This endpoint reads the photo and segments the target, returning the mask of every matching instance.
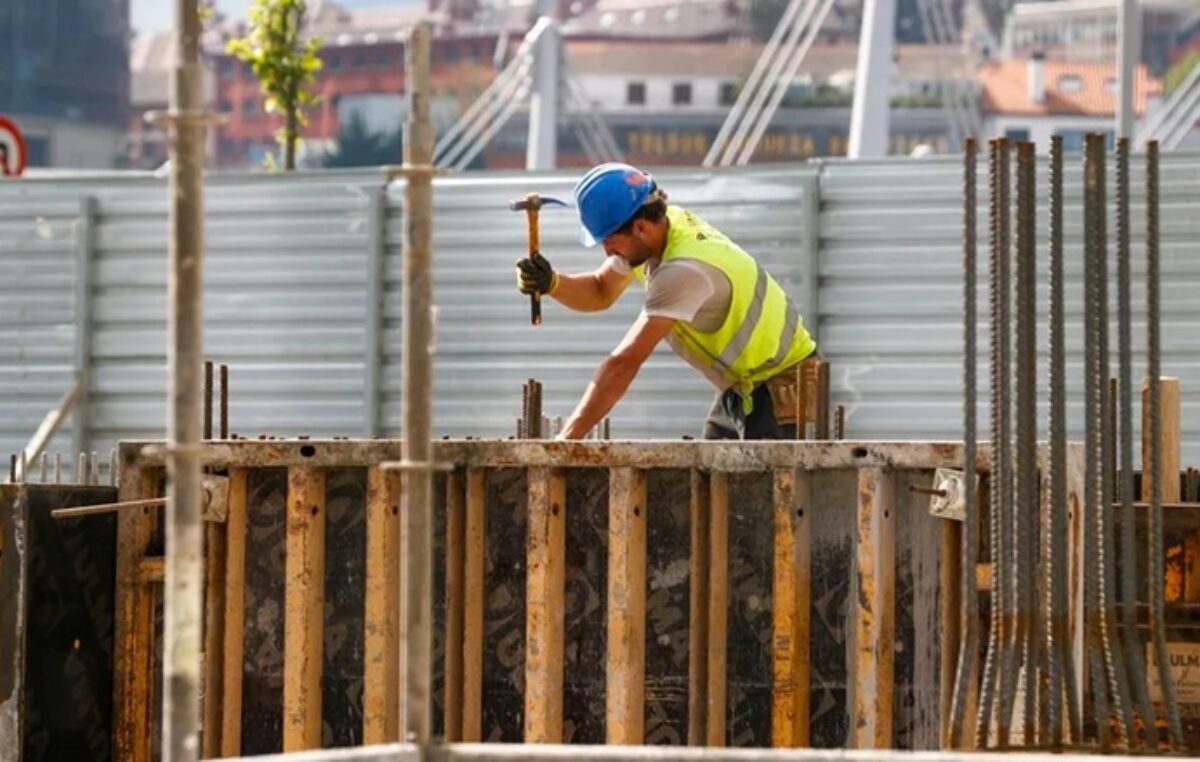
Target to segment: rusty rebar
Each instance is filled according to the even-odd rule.
[[[1016,454],[1014,521],[1014,561],[1018,590],[1016,601],[1016,620],[1018,655],[1025,687],[1022,717],[1022,741],[1026,746],[1034,744],[1037,692],[1035,688],[1040,652],[1037,641],[1035,619],[1036,530],[1039,520],[1038,477],[1036,459],[1037,435],[1037,405],[1036,263],[1035,259],[1037,198],[1035,181],[1036,161],[1034,144],[1022,141],[1017,147],[1016,294],[1016,408],[1015,412]]]
[[[219,368],[220,389],[219,408],[219,423],[220,421],[219,433],[222,440],[229,439],[230,434],[229,425],[229,367],[225,364],[221,364]]]
[[[976,331],[977,311],[976,298],[977,276],[976,207],[976,141],[969,137],[964,144],[963,193],[963,268],[964,272],[963,311],[964,361],[963,371],[964,485],[965,518],[962,545],[962,570],[974,570],[977,565],[977,511],[975,494],[977,445],[977,340]],[[949,737],[952,748],[960,748],[963,737],[963,721],[970,696],[976,689],[975,685],[978,642],[978,591],[974,573],[963,573],[962,580],[963,611],[960,631],[963,635],[959,650],[953,697],[951,704]],[[844,435],[844,406],[838,405],[835,416],[835,438],[841,440]]]
[[[838,404],[835,409],[834,424],[834,438],[839,441],[845,439],[845,433],[846,411],[844,405]]]
[[[205,360],[204,365],[204,381],[203,398],[204,402],[203,421],[203,439],[211,440],[213,436],[213,415],[214,407],[213,403],[214,385],[214,366],[212,360]]]
[[[1112,510],[1116,440],[1109,416],[1105,415],[1102,420],[1101,459],[1103,474],[1100,499],[1099,523],[1102,574],[1098,600],[1102,614],[1102,640],[1111,696],[1114,702],[1117,716],[1121,721],[1127,746],[1133,746],[1134,723],[1121,636],[1117,623],[1118,610],[1114,604],[1116,585],[1116,556],[1114,515]],[[1099,292],[1099,341],[1102,408],[1106,413],[1111,407],[1107,383],[1111,370],[1109,324],[1106,162],[1106,138],[1099,134],[1094,140],[1096,156],[1095,170],[1098,174],[1096,189],[1097,216],[1095,233],[1097,249]]]
[[[1069,642],[1069,605],[1068,601],[1069,555],[1066,551],[1067,524],[1069,511],[1066,470],[1066,424],[1063,231],[1063,161],[1061,136],[1054,136],[1051,143],[1050,178],[1049,351],[1049,434],[1050,448],[1049,525],[1044,547],[1045,565],[1044,590],[1049,683],[1047,695],[1048,722],[1052,745],[1057,748],[1063,745],[1062,701],[1065,695],[1070,738],[1075,742],[1081,740],[1077,693],[1075,686],[1073,654]]]
[[[990,415],[993,459],[989,480],[989,538],[993,572],[998,572],[1003,557],[1000,507],[1003,477],[999,464],[1003,447],[1001,436],[1002,398],[1000,305],[1001,301],[1000,282],[1001,255],[1000,250],[1000,138],[989,141],[989,221],[990,271],[989,275],[990,333],[990,374],[991,398]],[[1001,654],[1001,622],[1005,598],[1005,585],[995,584],[991,596],[988,639],[983,670],[976,728],[976,748],[983,749],[989,746],[991,722],[998,689]]]
[[[1159,144],[1152,140],[1146,144],[1146,290],[1147,316],[1147,368],[1149,392],[1149,452],[1151,488],[1150,492],[1149,555],[1150,627],[1166,716],[1172,745],[1181,750],[1184,746],[1178,705],[1166,649],[1163,583],[1163,555],[1161,418],[1159,209]]]
[[[1137,592],[1137,556],[1134,499],[1132,365],[1132,330],[1129,189],[1129,139],[1123,137],[1117,141],[1116,182],[1118,326],[1118,379],[1113,380],[1116,390],[1113,407],[1119,407],[1119,421],[1114,427],[1119,433],[1120,468],[1116,470],[1116,487],[1121,505],[1120,518],[1120,552],[1121,568],[1118,604],[1121,613],[1125,662],[1133,695],[1151,748],[1157,747],[1158,737],[1154,714],[1150,704],[1143,661],[1144,651],[1136,620]],[[1131,728],[1129,745],[1134,747],[1136,738]]]

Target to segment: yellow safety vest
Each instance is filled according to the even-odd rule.
[[[798,311],[778,283],[757,261],[724,235],[692,213],[677,206],[668,206],[667,216],[670,226],[662,263],[677,259],[690,259],[713,266],[725,274],[732,286],[729,311],[722,326],[713,333],[700,333],[684,321],[677,321],[672,330],[680,345],[703,364],[716,370],[740,392],[746,412],[750,411],[751,393],[754,387],[812,354],[816,348],[815,342],[805,328]],[[643,265],[633,271],[640,283],[647,284]]]

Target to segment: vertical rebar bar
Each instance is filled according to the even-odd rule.
[[[17,481],[17,454],[15,453],[10,454],[8,483],[15,484]]]
[[[62,456],[61,452],[55,452],[54,477],[54,484],[61,484],[62,476]]]
[[[1143,662],[1144,652],[1136,621],[1137,593],[1137,555],[1134,504],[1133,419],[1132,379],[1132,335],[1129,182],[1129,139],[1122,137],[1117,142],[1116,178],[1118,325],[1118,341],[1119,451],[1120,457],[1117,484],[1121,506],[1120,519],[1120,543],[1121,579],[1118,599],[1122,622],[1125,660],[1133,695],[1140,713],[1150,747],[1156,748],[1158,735],[1153,711],[1150,705]],[[1131,747],[1135,737],[1131,734]]]
[[[23,450],[18,453],[18,468],[17,481],[23,483],[28,482],[28,472],[27,453]]]
[[[1001,632],[1000,627],[1005,597],[1005,586],[999,583],[998,573],[1002,555],[1002,539],[1000,510],[1002,485],[1002,475],[999,465],[1002,447],[1000,398],[1002,394],[1000,367],[1001,342],[999,338],[1000,330],[1000,261],[999,208],[1000,161],[999,138],[989,141],[989,290],[990,380],[991,394],[990,417],[991,439],[991,465],[989,477],[989,539],[993,573],[993,581],[990,605],[989,632],[981,685],[981,693],[976,728],[976,748],[983,749],[989,746],[991,721],[997,693],[1001,654]]]
[[[90,469],[89,484],[94,486],[100,484],[100,465],[98,453],[97,451],[92,451],[90,458]]]
[[[204,71],[200,62],[201,24],[197,0],[176,0],[176,58],[171,89],[169,122],[171,166],[170,185],[168,296],[168,481],[165,523],[166,553],[164,612],[164,695],[162,730],[164,759],[179,762],[198,758],[203,568],[202,562],[201,477],[199,442],[202,433],[203,349],[203,257]]]
[[[1022,741],[1025,746],[1033,745],[1036,714],[1036,679],[1039,650],[1034,638],[1035,548],[1034,530],[1039,520],[1038,480],[1036,458],[1037,436],[1036,411],[1036,374],[1037,352],[1036,323],[1036,273],[1035,250],[1036,222],[1035,150],[1033,143],[1023,142],[1017,145],[1016,298],[1016,382],[1015,411],[1016,455],[1014,521],[1014,563],[1018,594],[1016,600],[1016,630],[1019,660],[1024,686],[1022,714]]]
[[[838,404],[835,409],[835,417],[834,438],[837,440],[844,440],[845,436],[845,427],[846,411],[845,406]]]
[[[964,143],[963,194],[963,266],[964,272],[963,311],[964,362],[963,371],[964,485],[964,506],[965,514],[961,556],[963,613],[960,628],[962,635],[959,650],[954,692],[951,704],[949,738],[954,749],[962,745],[963,722],[969,695],[974,689],[979,634],[978,611],[978,594],[975,574],[964,571],[976,569],[978,537],[976,494],[977,427],[976,422],[977,368],[976,305],[977,271],[976,228],[976,141],[969,137]],[[844,406],[838,405],[835,416],[835,438],[841,440],[844,435]]]
[[[212,360],[206,360],[204,364],[203,417],[203,439],[208,440],[212,439],[213,433],[213,413],[214,375],[214,366]]]
[[[999,508],[1001,517],[1000,564],[994,577],[998,584],[1006,586],[1001,621],[1001,642],[1002,650],[998,728],[998,744],[1002,747],[1008,746],[1011,722],[1015,705],[1018,670],[1017,658],[1018,640],[1017,613],[1020,590],[1018,577],[1013,567],[1016,556],[1015,510],[1013,488],[1012,340],[1011,161],[1008,140],[1002,137],[999,141],[999,170],[1000,176],[998,209],[999,263],[999,318],[998,335],[993,339],[999,341],[1000,407],[998,447],[994,456],[998,460],[1001,485]]]
[[[404,241],[404,444],[406,459],[415,469],[406,472],[404,496],[408,531],[402,534],[402,557],[407,560],[402,626],[403,659],[406,669],[405,731],[407,740],[426,745],[431,737],[433,509],[431,424],[432,412],[432,345],[433,331],[431,258],[433,129],[429,111],[430,81],[429,76],[431,28],[427,21],[414,25],[407,44],[409,110],[404,139],[404,162],[408,170],[405,192],[406,234]]]
[[[1172,746],[1182,749],[1184,744],[1178,706],[1166,648],[1163,582],[1162,456],[1161,450],[1160,337],[1159,190],[1159,144],[1152,140],[1146,144],[1146,289],[1147,315],[1147,367],[1150,415],[1149,419],[1150,475],[1149,570],[1150,626],[1162,695]]]
[[[44,484],[47,482],[48,470],[48,463],[49,453],[44,451],[40,455],[40,482]]]
[[[75,484],[84,486],[87,482],[87,458],[86,453],[80,452],[77,456],[76,461],[75,480]]]
[[[118,486],[118,451],[115,447],[110,450],[109,461],[109,486]]]
[[[529,427],[528,437],[532,439],[541,439],[543,434],[542,419],[542,384],[535,380],[531,380],[531,398],[529,420],[526,425]]]
[[[220,393],[219,400],[219,435],[222,440],[228,439],[230,435],[229,424],[229,370],[228,365],[222,363],[219,367]]]
[[[1113,604],[1116,586],[1115,527],[1112,508],[1114,476],[1115,436],[1108,413],[1111,406],[1107,382],[1111,371],[1109,331],[1108,260],[1107,231],[1106,139],[1102,134],[1094,137],[1097,213],[1095,234],[1097,250],[1098,306],[1101,408],[1105,413],[1101,421],[1101,457],[1102,477],[1098,519],[1101,572],[1099,594],[1103,648],[1110,692],[1127,744],[1132,746],[1133,718],[1120,634],[1116,626],[1118,613]]]
[[[1063,232],[1063,164],[1061,136],[1054,136],[1051,143],[1050,162],[1050,254],[1049,277],[1049,431],[1050,443],[1049,530],[1045,539],[1045,565],[1044,592],[1046,596],[1045,610],[1049,680],[1048,709],[1051,743],[1058,748],[1063,744],[1061,703],[1065,694],[1071,739],[1077,741],[1081,739],[1072,652],[1069,647],[1068,604],[1069,555],[1066,551],[1067,521],[1069,513],[1066,472],[1066,421]]]

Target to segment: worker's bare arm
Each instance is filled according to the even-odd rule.
[[[567,307],[577,311],[589,312],[607,309],[617,300],[633,279],[633,274],[624,274],[615,268],[610,260],[606,260],[604,264],[595,271],[573,275],[564,273],[557,273],[557,282],[550,296]]]
[[[643,314],[633,324],[620,344],[601,364],[578,406],[566,424],[560,435],[562,439],[580,439],[606,416],[623,396],[642,365],[652,352],[654,348],[670,331],[676,321],[672,318],[662,317],[649,317]]]

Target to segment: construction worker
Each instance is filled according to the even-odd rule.
[[[648,173],[623,163],[605,163],[591,169],[573,191],[582,224],[580,239],[586,248],[602,244],[607,259],[595,271],[578,274],[557,273],[546,258],[537,253],[516,263],[520,292],[547,295],[569,308],[587,312],[608,309],[636,278],[647,290],[644,308],[621,342],[602,363],[559,438],[581,439],[614,408],[656,345],[665,338],[673,349],[719,389],[703,430],[705,439],[774,439],[794,437],[799,404],[796,365],[815,352],[816,345],[784,291],[754,258],[692,212],[667,203],[667,196]]]

